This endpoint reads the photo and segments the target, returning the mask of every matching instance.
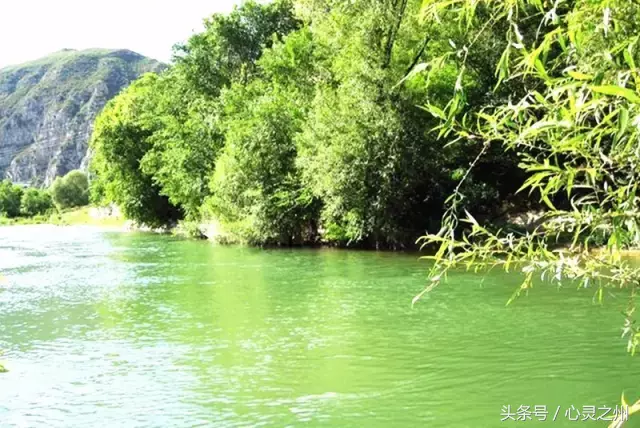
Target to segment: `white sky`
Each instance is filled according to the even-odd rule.
[[[105,1],[87,0],[0,0],[0,67],[30,61],[65,48],[74,49],[102,48],[129,49],[152,58],[166,62],[170,60],[173,44],[186,40],[193,32],[202,30],[202,19],[216,12],[230,11],[237,0],[109,0]]]

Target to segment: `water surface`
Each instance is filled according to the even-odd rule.
[[[593,291],[541,286],[508,308],[505,304],[518,283],[518,277],[493,273],[482,282],[478,276],[461,272],[411,309],[410,301],[425,285],[427,265],[414,255],[328,250],[264,250],[230,247],[147,234],[126,234],[79,227],[32,226],[0,228],[0,270],[9,282],[0,286],[0,348],[9,373],[0,375],[0,427],[329,426],[381,426],[483,427],[528,425],[524,422],[501,422],[502,406],[546,405],[551,415],[561,406],[556,422],[540,423],[559,426],[607,426],[606,422],[571,422],[565,414],[567,408],[615,406],[623,389],[631,400],[640,394],[640,360],[627,355],[620,335],[625,298],[610,295],[603,306],[592,304]]]

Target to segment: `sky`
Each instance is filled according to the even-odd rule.
[[[6,66],[37,59],[62,49],[80,49],[97,48],[128,49],[164,62],[170,61],[173,44],[187,40],[193,32],[202,30],[204,18],[216,12],[229,12],[238,0],[112,0],[106,1],[84,0],[0,0],[0,68]]]

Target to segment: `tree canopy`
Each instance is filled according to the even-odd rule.
[[[144,76],[110,103],[98,118],[92,139],[94,187],[100,199],[118,203],[129,218],[156,226],[184,219],[200,222],[217,221],[232,240],[261,244],[285,245],[323,243],[400,249],[414,244],[416,237],[437,227],[447,197],[472,159],[481,149],[476,144],[451,145],[430,131],[439,121],[421,108],[427,98],[446,105],[448,94],[459,84],[465,87],[469,107],[479,109],[488,99],[503,96],[492,91],[500,78],[487,72],[486,59],[497,55],[493,45],[507,45],[501,37],[485,38],[482,51],[468,55],[470,72],[461,83],[457,81],[457,65],[444,67],[431,85],[423,75],[413,72],[422,61],[444,55],[453,43],[463,43],[465,33],[458,26],[424,25],[420,22],[420,0],[389,1],[280,0],[268,4],[247,1],[227,15],[217,14],[205,21],[205,30],[176,49],[174,64],[164,74]],[[494,219],[525,200],[514,194],[522,177],[514,155],[495,148],[482,161],[482,168],[473,171],[465,182],[466,205],[480,207],[482,216]]]
[[[20,216],[20,211],[21,201],[23,194],[22,188],[13,184],[8,180],[0,181],[0,215],[2,215],[10,218]]]
[[[23,216],[32,217],[45,214],[53,208],[55,207],[50,193],[46,190],[34,188],[28,188],[22,194],[20,211]]]
[[[61,209],[66,209],[84,206],[89,204],[89,184],[87,175],[81,171],[76,170],[70,172],[63,177],[59,177],[52,183],[50,191],[54,203]]]

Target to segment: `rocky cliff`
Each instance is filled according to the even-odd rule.
[[[94,119],[106,103],[139,76],[147,72],[159,72],[164,66],[160,63],[128,50],[94,50],[82,51],[64,50],[42,59],[26,64],[0,69],[0,178],[6,177],[15,182],[43,185],[49,185],[56,176],[63,175],[74,169],[86,169],[88,162],[87,149]]]

